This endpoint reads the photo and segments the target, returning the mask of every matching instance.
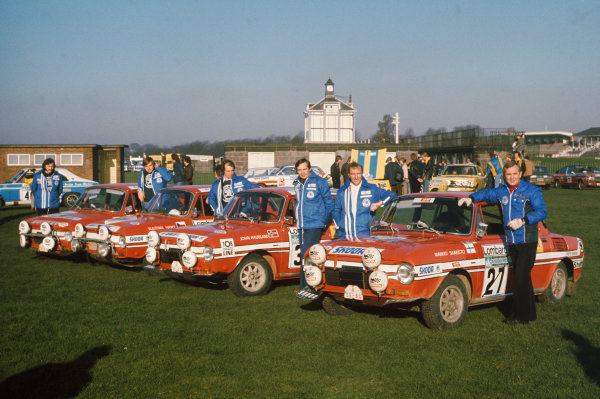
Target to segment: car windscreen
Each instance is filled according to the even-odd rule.
[[[223,213],[227,219],[234,220],[247,220],[261,222],[275,223],[279,221],[285,209],[286,198],[279,194],[268,192],[247,192],[238,192],[224,210]]]
[[[477,175],[477,172],[475,167],[470,166],[448,165],[444,170],[443,175]]]
[[[105,211],[120,212],[124,206],[127,195],[125,191],[120,189],[102,187],[100,188],[93,187],[85,190],[75,205],[75,209],[83,209]]]
[[[156,195],[152,199],[148,205],[147,212],[156,214],[160,214],[174,216],[183,216],[187,215],[193,203],[194,195],[192,192],[184,190],[168,189],[163,189]]]

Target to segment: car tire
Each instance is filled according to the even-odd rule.
[[[561,186],[560,182],[558,181],[560,180],[555,180],[553,184],[554,186],[554,188],[560,188]]]
[[[325,312],[330,315],[335,316],[341,316],[353,314],[355,312],[350,308],[337,302],[331,296],[327,295],[322,298],[322,306]]]
[[[551,303],[558,303],[562,301],[565,297],[567,295],[568,281],[569,278],[566,266],[563,262],[560,262],[555,269],[552,275],[551,281],[546,289],[542,294],[538,296],[538,301],[544,303],[546,302]]]
[[[438,330],[444,330],[456,328],[461,326],[467,314],[469,298],[467,290],[462,280],[458,277],[454,275],[448,275],[443,281],[434,294],[430,299],[424,301],[421,306],[421,312],[426,325],[430,328]]]
[[[268,263],[262,256],[256,255],[250,255],[243,260],[227,278],[228,286],[237,297],[264,295],[270,289],[273,278],[271,269]]]
[[[73,206],[77,201],[78,200],[80,195],[77,193],[69,193],[64,195],[62,201],[63,205],[69,208],[73,207]]]
[[[586,187],[582,180],[578,180],[577,185],[578,190],[584,190]]]
[[[6,204],[5,203],[4,199],[1,196],[0,199],[0,208],[4,208]]]

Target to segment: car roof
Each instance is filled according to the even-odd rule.
[[[188,191],[194,192],[207,193],[210,191],[211,185],[189,185],[179,186],[169,185],[161,190],[181,189]]]

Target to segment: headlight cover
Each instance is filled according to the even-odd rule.
[[[145,256],[146,261],[151,264],[155,262],[157,259],[157,252],[155,248],[151,247],[147,248]]]
[[[370,288],[374,291],[378,293],[384,292],[388,285],[388,278],[386,273],[382,271],[377,270],[372,272],[369,276],[368,281]]]
[[[186,250],[191,246],[191,240],[189,236],[185,233],[181,233],[177,235],[177,245],[180,249],[185,251]]]
[[[109,256],[110,252],[110,247],[108,243],[103,242],[98,244],[98,252],[100,256],[105,257],[105,258]]]
[[[202,256],[205,260],[209,262],[213,260],[214,256],[214,252],[212,247],[208,246],[206,246],[203,248],[203,252]]]
[[[327,254],[325,248],[320,244],[316,244],[312,246],[311,246],[309,250],[309,258],[315,265],[319,265],[323,264],[326,260],[327,258]]]
[[[41,233],[46,236],[50,235],[52,231],[52,226],[47,222],[43,222],[42,224],[41,222],[40,229]]]
[[[305,266],[304,270],[306,281],[309,286],[314,287],[318,286],[322,281],[322,272],[320,268],[316,266]]]
[[[56,243],[53,237],[47,236],[42,240],[42,245],[48,250],[53,250],[56,244]]]
[[[26,221],[24,220],[19,223],[19,228],[18,226],[19,233],[24,234],[26,234],[30,232],[31,231],[31,227],[29,223]]]
[[[20,246],[23,248],[26,248],[30,246],[30,241],[28,237],[23,234],[20,234],[19,237]]]
[[[398,266],[397,277],[400,282],[405,285],[407,285],[413,282],[415,274],[414,268],[411,264],[405,263],[403,263]]]
[[[105,225],[101,225],[98,229],[98,234],[101,240],[107,241],[110,237],[110,232],[107,226]]]
[[[362,255],[362,262],[367,269],[372,270],[378,267],[381,263],[381,254],[378,249],[372,247],[368,247],[370,248],[366,248]]]
[[[73,233],[75,237],[81,238],[85,236],[86,230],[83,224],[79,223],[75,225],[74,231]]]
[[[127,244],[127,240],[126,236],[119,236],[118,242],[119,240],[119,246],[124,249],[124,247],[125,249]]]
[[[78,239],[74,239],[71,243],[71,248],[73,252],[76,252],[80,250],[82,246],[82,242],[79,240]]]
[[[189,250],[184,252],[181,258],[182,262],[183,265],[189,269],[190,269],[196,265],[197,261],[197,257],[195,253]]]
[[[148,233],[148,245],[151,247],[155,248],[159,246],[160,242],[160,238],[159,233],[153,230]]]
[[[66,242],[71,242],[73,238],[73,235],[71,231],[70,230],[66,230],[64,234],[64,238]]]

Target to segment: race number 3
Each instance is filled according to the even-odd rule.
[[[484,278],[483,291],[481,296],[484,297],[494,296],[504,294],[506,290],[506,285],[508,277],[508,267],[499,267],[497,268],[486,268],[484,272]]]

